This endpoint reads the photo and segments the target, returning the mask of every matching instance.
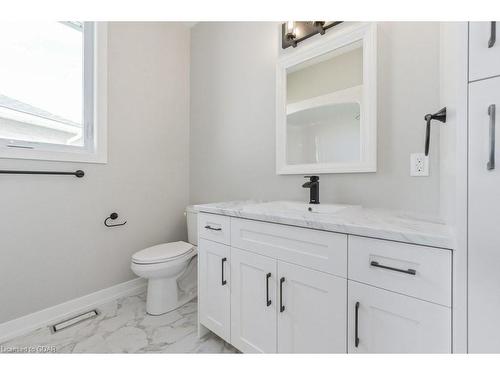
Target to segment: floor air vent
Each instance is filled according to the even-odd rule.
[[[50,326],[50,330],[52,333],[56,333],[60,331],[73,326],[82,322],[96,317],[99,315],[99,311],[97,309],[93,309],[93,310],[86,312],[80,314],[71,318],[67,319],[63,321]]]

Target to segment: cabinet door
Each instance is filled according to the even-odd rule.
[[[353,353],[451,353],[451,309],[446,307],[352,281],[349,281],[348,296],[348,352]]]
[[[500,75],[500,35],[497,29],[500,25],[498,22],[470,22],[469,27],[469,76],[471,81],[490,77]]]
[[[249,252],[231,248],[231,272],[232,276],[231,297],[231,344],[243,352],[276,353],[276,260]]]
[[[283,353],[346,353],[346,324],[347,280],[342,278],[280,261],[278,261],[278,286],[279,290],[278,313],[278,352]]]
[[[494,166],[490,160],[490,147],[492,157],[500,155],[493,146],[500,147],[500,77],[470,84],[469,99],[469,232],[468,259],[469,264],[468,279],[468,300],[469,304],[468,345],[470,352],[500,352],[500,323],[498,319],[498,313],[500,309],[500,249],[499,243],[500,223],[499,217],[500,209],[500,159]],[[495,144],[490,144],[490,130],[491,126],[496,126],[495,139]]]
[[[230,252],[230,247],[225,245],[200,238],[198,243],[199,265],[198,269],[199,287],[199,315],[200,323],[212,331],[223,339],[229,342],[230,336]]]

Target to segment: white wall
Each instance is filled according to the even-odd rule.
[[[198,23],[191,31],[191,95],[190,198],[193,203],[241,199],[289,199],[307,201],[309,192],[301,188],[303,176],[276,176],[275,171],[275,66],[279,51],[279,27],[274,23],[216,23]],[[431,142],[431,176],[427,178],[409,177],[409,153],[423,152],[425,132],[424,114],[439,110],[439,23],[379,23],[378,35],[378,173],[321,175],[321,201],[326,202],[342,202],[398,209],[412,210],[434,214],[439,212],[439,131],[433,131]]]
[[[85,170],[86,176],[82,179],[64,176],[0,176],[0,323],[134,278],[129,266],[131,254],[145,247],[162,242],[187,238],[183,210],[188,202],[189,90],[189,30],[184,25],[168,23],[109,23],[108,103],[109,161],[106,165],[13,160],[0,159],[0,169],[12,169]],[[129,224],[118,228],[105,228],[102,221],[114,210]]]

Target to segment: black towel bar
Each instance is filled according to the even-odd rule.
[[[10,170],[0,170],[0,174],[23,174],[44,175],[73,175],[79,178],[82,178],[85,174],[83,170],[78,170],[74,172],[68,172],[46,171],[30,171]]]

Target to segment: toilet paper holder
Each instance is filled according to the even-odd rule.
[[[118,214],[116,212],[112,212],[104,221],[104,223],[106,227],[114,227],[126,225],[127,221],[123,222],[124,223],[112,224],[108,224],[108,220],[115,220],[118,218]]]

